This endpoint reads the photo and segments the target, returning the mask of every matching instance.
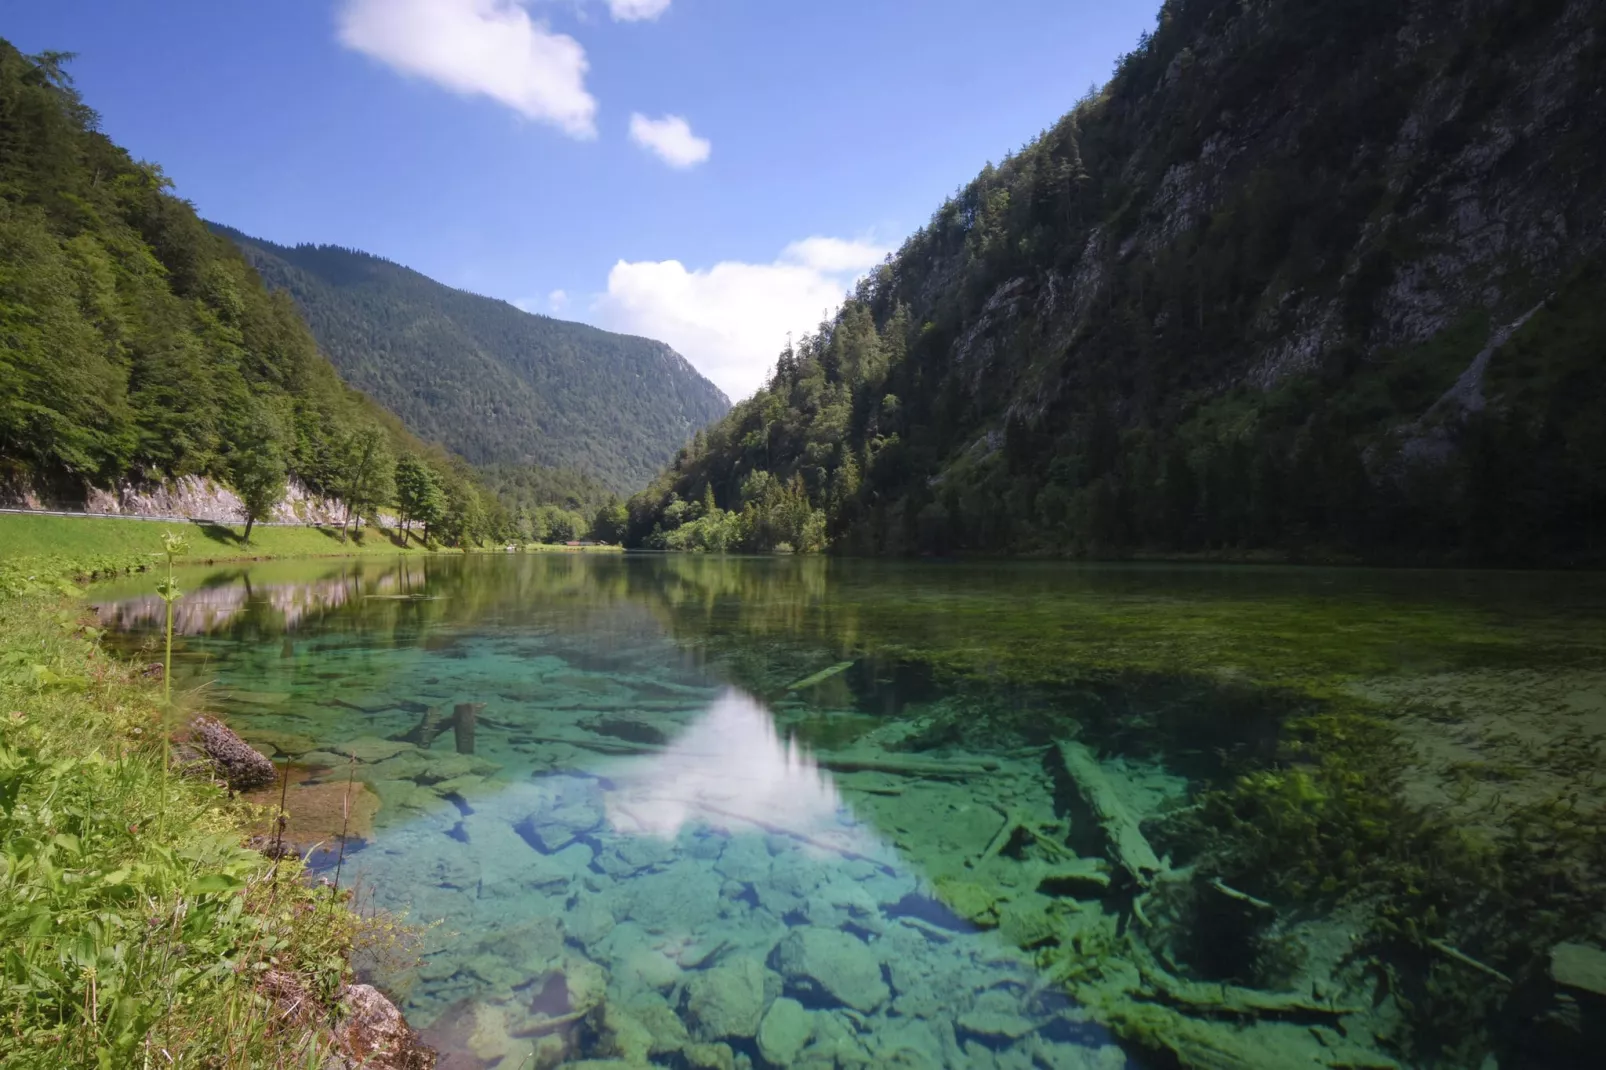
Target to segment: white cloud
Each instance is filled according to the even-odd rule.
[[[628,22],[647,20],[654,20],[671,6],[671,0],[607,0],[611,16],[615,21]]]
[[[729,688],[667,746],[650,756],[620,760],[607,769],[606,809],[610,824],[620,833],[674,838],[686,824],[696,822],[736,835],[778,825],[843,850],[885,859],[889,852],[865,823],[843,821],[843,802],[832,780],[794,740],[780,736],[769,711],[745,693]]]
[[[589,66],[583,47],[570,36],[554,32],[543,22],[533,19],[518,0],[346,0],[338,16],[338,36],[344,46],[368,55],[404,73],[425,78],[464,95],[484,94],[531,119],[553,125],[575,138],[595,138],[596,102],[583,83]]]
[[[547,303],[553,313],[560,313],[569,305],[569,296],[565,290],[561,289],[555,289],[548,294]]]
[[[816,236],[788,245],[782,258],[800,263],[824,273],[863,272],[879,263],[889,250],[869,242]]]
[[[790,332],[799,335],[817,327],[822,316],[836,310],[857,275],[881,260],[887,250],[868,242],[816,237],[790,244],[774,262],[763,264],[725,261],[708,268],[690,269],[677,260],[617,262],[609,273],[607,292],[593,305],[592,318],[602,326],[662,340],[677,350],[733,399],[746,397],[763,385]]]
[[[711,142],[694,134],[685,118],[675,115],[667,115],[660,119],[651,119],[640,113],[633,113],[630,120],[630,136],[633,141],[656,154],[672,167],[686,169],[706,161],[711,153]]]

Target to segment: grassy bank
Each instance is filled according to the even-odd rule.
[[[211,781],[173,773],[165,740],[175,725],[160,685],[106,655],[64,576],[150,563],[163,526],[151,523],[0,516],[0,543],[13,578],[32,567],[36,578],[0,591],[0,943],[0,1064],[18,1068],[88,1066],[320,1067],[330,1048],[333,1000],[349,976],[353,948],[387,931],[363,920],[333,890],[307,886],[293,857],[279,865],[244,845],[242,830],[257,816]],[[189,557],[256,556],[340,545],[315,531],[275,529],[248,548],[194,539]]]
[[[364,528],[342,543],[338,527],[255,527],[249,542],[243,539],[243,525],[174,522],[166,523],[132,519],[0,514],[0,583],[25,568],[33,574],[49,577],[115,574],[148,565],[164,530],[183,532],[189,548],[183,560],[199,562],[287,557],[340,556],[428,552],[415,537],[404,541],[395,531]]]
[[[563,544],[527,543],[522,546],[522,552],[539,553],[556,553],[619,554],[624,552],[624,548],[618,545],[600,544],[573,546]]]

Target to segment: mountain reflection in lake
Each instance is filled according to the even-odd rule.
[[[1140,1061],[1210,1067],[1477,1065],[1487,1052],[1560,1061],[1588,1028],[1543,1027],[1552,1000],[1597,998],[1544,976],[1552,945],[1600,952],[1599,859],[1588,812],[1573,811],[1579,840],[1552,843],[1528,824],[1549,799],[1593,782],[1606,720],[1600,601],[1588,583],[1304,571],[953,565],[787,560],[498,557],[269,565],[184,576],[177,664],[250,740],[309,773],[290,793],[327,791],[352,769],[380,804],[371,839],[350,845],[342,879],[432,929],[417,970],[389,978],[411,1020],[455,1067],[539,1068],[586,1058],[669,1066],[1123,1067]],[[1519,916],[1528,857],[1509,841],[1516,829],[1570,858],[1569,876],[1551,875],[1545,916]],[[132,584],[101,596],[101,617],[134,649],[153,641],[161,618]],[[1515,889],[1504,899],[1466,886],[1441,830],[1450,822]],[[1493,794],[1473,763],[1499,762],[1504,790]],[[1529,741],[1514,749],[1505,718],[1517,717]],[[1426,930],[1403,935],[1401,903]]]

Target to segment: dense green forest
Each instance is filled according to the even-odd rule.
[[[516,534],[529,541],[555,543],[591,538],[617,545],[624,538],[626,520],[625,508],[617,495],[590,476],[572,470],[526,465],[492,465],[479,467],[478,474],[508,510]]]
[[[386,460],[398,453],[429,453],[396,419],[344,385],[315,345],[289,299],[269,293],[233,245],[210,233],[155,165],[137,162],[97,130],[97,118],[72,88],[62,54],[27,57],[0,41],[0,451],[0,477],[66,495],[123,480],[198,474],[216,476],[242,489],[281,486],[288,476],[366,507],[388,498]],[[475,490],[438,452],[430,461],[460,499]]]
[[[356,519],[393,509],[417,532],[452,543],[514,537],[522,531],[576,538],[575,514],[589,526],[611,498],[605,488],[575,473],[512,464],[482,476],[461,459],[414,436],[399,418],[347,386],[324,357],[288,295],[270,291],[231,241],[212,233],[154,165],[137,162],[97,130],[97,118],[73,89],[62,54],[27,57],[0,41],[0,487],[29,488],[68,503],[93,487],[190,475],[212,476],[234,487],[259,516],[278,503],[290,478],[350,504]],[[567,526],[535,521],[562,512]]]
[[[651,479],[692,432],[723,415],[730,406],[725,396],[664,343],[526,313],[507,303],[447,287],[409,269],[369,254],[325,245],[278,246],[214,224],[215,230],[235,241],[271,287],[291,294],[317,339],[345,379],[402,417],[413,430],[477,464],[532,464],[583,471],[616,492],[630,493]]]
[[[1606,6],[1566,0],[1363,0],[1166,0],[1154,31],[1056,125],[961,189],[813,335],[781,355],[769,385],[683,449],[672,466],[630,503],[630,542],[665,548],[921,553],[1198,554],[1440,562],[1598,563],[1606,559],[1606,186]]]

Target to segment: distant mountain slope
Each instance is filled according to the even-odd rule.
[[[400,415],[418,434],[441,442],[474,464],[533,463],[587,471],[618,491],[634,490],[649,480],[696,430],[726,413],[730,401],[667,344],[523,312],[510,304],[445,286],[407,268],[369,254],[326,245],[279,246],[213,223],[213,230],[235,241],[271,288],[288,292],[345,380]]]
[[[632,539],[652,545],[760,549],[775,545],[887,553],[1272,554],[1406,561],[1601,563],[1606,553],[1606,139],[1606,5],[1596,0],[1165,0],[1154,32],[1120,63],[1112,80],[1023,149],[986,168],[862,285],[832,324],[784,356],[769,386],[708,430],[632,508]]]

